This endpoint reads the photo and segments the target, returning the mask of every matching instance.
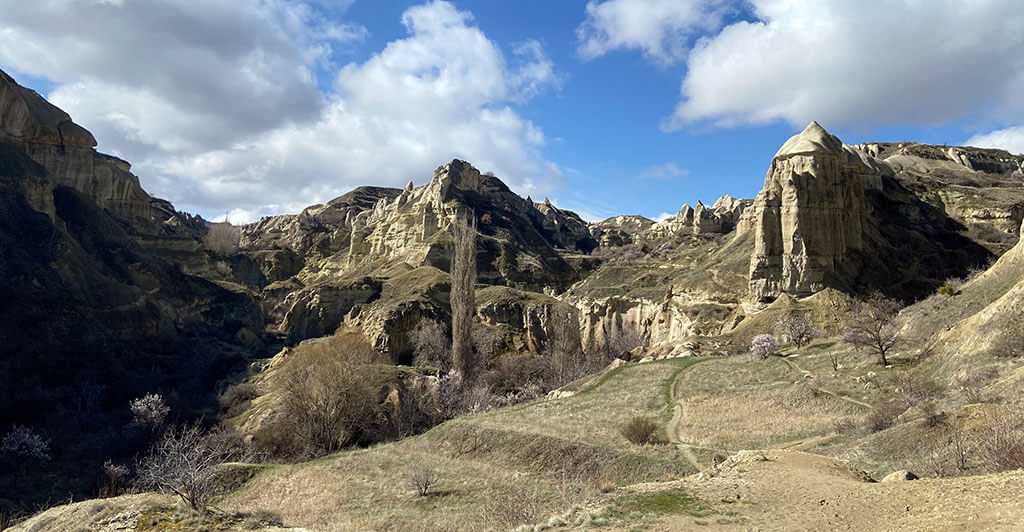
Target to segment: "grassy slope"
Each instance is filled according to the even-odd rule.
[[[672,408],[665,394],[678,372],[697,361],[690,359],[676,359],[614,369],[575,396],[557,400],[541,401],[459,419],[440,425],[424,435],[363,450],[341,453],[311,463],[273,466],[218,505],[226,510],[243,511],[268,510],[282,516],[286,524],[318,530],[356,529],[445,530],[479,530],[512,528],[520,523],[544,519],[614,486],[646,481],[672,479],[694,472],[671,445],[636,447],[617,434],[617,427],[635,415],[648,415],[666,421]],[[435,469],[440,479],[434,496],[418,497],[407,484],[411,473],[424,465]]]

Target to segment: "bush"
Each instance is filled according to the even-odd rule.
[[[416,491],[420,497],[428,495],[429,491],[437,482],[437,477],[432,468],[428,467],[420,467],[413,471],[410,477],[410,487]]]
[[[141,488],[175,494],[194,511],[204,514],[208,513],[211,500],[215,493],[215,480],[220,465],[231,460],[245,459],[245,452],[228,433],[216,432],[205,434],[199,424],[168,431],[138,465],[138,483]]]
[[[29,459],[50,460],[49,447],[49,442],[45,440],[28,427],[15,425],[4,437],[0,443],[0,455],[18,463]]]
[[[642,416],[638,416],[631,420],[620,429],[620,432],[627,440],[636,445],[644,445],[654,442],[655,433],[658,427],[656,421],[650,417]]]
[[[438,414],[438,404],[421,390],[413,389],[414,382],[375,351],[359,332],[344,331],[327,340],[298,348],[274,376],[271,386],[280,399],[280,406],[274,417],[264,423],[254,436],[254,441],[260,450],[279,459],[298,460],[319,457],[352,445],[368,445],[415,432],[431,426]],[[397,402],[388,398],[394,390],[400,394]]]
[[[905,407],[901,404],[895,401],[881,404],[873,408],[866,418],[864,424],[865,429],[870,433],[878,432],[887,429],[893,425],[897,417],[905,411]]]
[[[1011,470],[1024,469],[1024,415],[1020,412],[993,414],[988,420],[977,445],[977,452],[983,466],[988,471],[994,473]]]
[[[762,360],[766,359],[778,349],[778,344],[772,335],[768,334],[760,334],[752,338],[750,349],[751,354]]]
[[[132,400],[129,405],[132,415],[132,425],[145,429],[153,433],[157,432],[163,427],[170,410],[162,396],[153,392],[142,397]]]
[[[245,412],[249,407],[252,400],[259,396],[258,391],[254,384],[247,382],[240,382],[228,386],[218,399],[220,405],[222,418],[233,418]]]

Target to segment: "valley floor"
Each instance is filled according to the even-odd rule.
[[[604,530],[1017,530],[1024,528],[1024,472],[879,483],[872,481],[908,464],[924,465],[908,451],[902,461],[884,461],[864,446],[928,447],[943,438],[942,428],[916,427],[915,420],[864,437],[836,432],[837,422],[864,417],[877,392],[864,389],[853,377],[872,366],[851,361],[824,383],[805,376],[819,373],[832,344],[821,342],[795,356],[758,361],[747,357],[669,359],[615,368],[577,383],[571,397],[539,401],[453,420],[417,437],[300,464],[240,467],[254,475],[217,502],[220,515],[204,524],[174,509],[173,499],[151,495],[136,495],[53,508],[12,529],[16,531],[77,531],[87,521],[89,530],[227,530],[296,528],[317,531],[356,530],[483,530],[596,528]],[[665,443],[639,446],[628,443],[618,431],[625,422],[638,415],[658,419]],[[429,467],[439,480],[427,496],[420,496],[408,485],[412,472]]]

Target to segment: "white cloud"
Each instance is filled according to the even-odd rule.
[[[670,218],[676,215],[675,214],[664,212],[662,212],[654,218],[654,221],[659,222],[657,223],[663,222],[669,218]]]
[[[783,120],[800,127],[813,119],[836,125],[918,124],[936,125],[979,112],[1013,122],[1024,119],[1024,45],[1024,13],[1017,0],[949,0],[941,3],[916,0],[889,0],[877,5],[839,0],[749,0],[757,20],[734,23],[696,43],[687,60],[688,71],[682,85],[682,102],[662,126],[671,131],[697,122],[723,127]]]
[[[975,135],[964,142],[964,145],[986,148],[994,148],[1003,149],[1015,154],[1024,154],[1024,126],[1017,126],[990,132],[986,134]]]
[[[473,22],[472,15],[440,0],[412,7],[401,16],[409,37],[392,42],[364,62],[337,67],[335,48],[365,35],[367,30],[354,24],[330,22],[328,14],[343,11],[351,1],[317,0],[312,3],[282,0],[138,1],[102,6],[69,0],[28,3],[0,0],[4,17],[0,31],[0,61],[18,71],[58,82],[50,98],[98,136],[101,148],[129,159],[148,190],[187,210],[226,213],[232,222],[288,211],[328,200],[362,184],[402,186],[409,180],[428,178],[432,169],[456,156],[505,178],[522,193],[543,192],[561,177],[558,169],[540,155],[545,134],[511,107],[561,82],[539,44],[530,40],[516,47],[510,62]],[[335,93],[325,94],[317,89],[316,72],[332,72]]]
[[[667,163],[651,166],[647,168],[635,176],[638,179],[673,180],[688,175],[689,171],[679,167],[675,162],[667,162]]]
[[[586,59],[594,59],[616,49],[638,50],[660,63],[671,63],[685,58],[690,40],[700,33],[718,29],[727,8],[725,0],[607,0],[600,2],[591,0],[586,7],[586,19],[577,30],[580,54]]]

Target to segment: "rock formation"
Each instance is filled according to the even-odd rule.
[[[845,288],[853,274],[851,257],[859,252],[864,244],[864,227],[867,216],[867,206],[864,197],[865,183],[879,179],[879,171],[864,164],[860,157],[813,121],[804,131],[788,140],[773,158],[762,190],[754,201],[755,246],[750,266],[750,295],[760,300],[769,300],[783,293],[800,296],[809,295],[828,286]]]
[[[701,234],[728,233],[735,229],[739,223],[744,212],[754,202],[746,199],[736,199],[729,195],[721,196],[710,208],[698,200],[696,208],[684,204],[676,215],[659,222],[649,229],[650,234],[657,237],[662,237],[679,234]]]

